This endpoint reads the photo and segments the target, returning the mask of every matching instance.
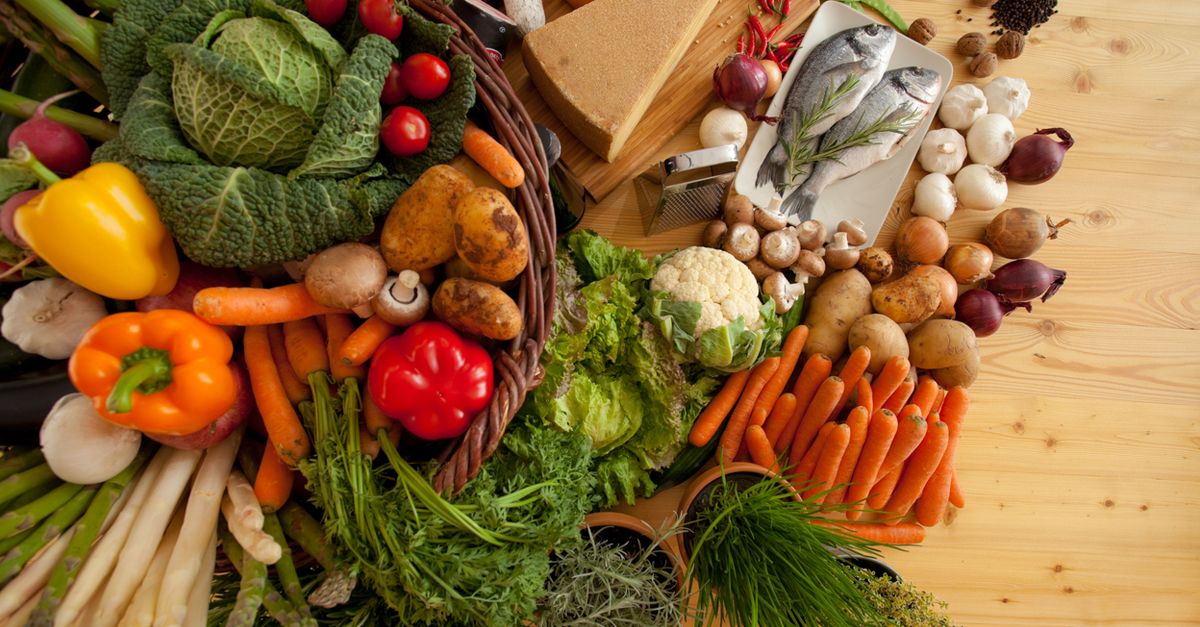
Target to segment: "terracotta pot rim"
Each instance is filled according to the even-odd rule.
[[[775,471],[751,462],[735,462],[724,466],[718,465],[696,475],[686,489],[677,510],[681,516],[686,516],[691,505],[700,491],[707,486],[717,480],[723,475],[731,475],[743,473],[749,473],[773,478],[782,482],[790,493],[793,500],[800,501],[801,497],[790,482],[780,478]],[[685,561],[690,560],[690,555],[685,543],[681,538],[679,542],[679,553]],[[689,533],[685,528],[684,533]]]
[[[632,515],[610,511],[608,512],[595,512],[586,515],[580,529],[595,527],[612,526],[631,530],[653,541],[655,530],[643,520]],[[683,556],[682,551],[675,546],[671,538],[659,543],[655,550],[662,551],[675,566],[675,577],[678,591],[681,595],[686,588],[685,579],[686,561]]]

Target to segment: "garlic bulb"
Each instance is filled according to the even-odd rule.
[[[912,214],[926,216],[940,222],[945,222],[949,220],[954,211],[957,204],[957,194],[952,181],[944,174],[935,172],[927,175],[918,182],[915,189],[912,210]]]
[[[1024,79],[999,76],[984,86],[982,90],[987,100],[988,113],[1001,113],[1011,121],[1015,121],[1027,108],[1031,93]]]
[[[699,131],[699,137],[702,147],[707,148],[728,144],[735,144],[739,151],[748,137],[748,128],[746,120],[742,113],[726,107],[719,107],[706,114],[701,123]]]
[[[66,279],[56,277],[31,282],[13,292],[11,299],[4,306],[2,312],[3,322],[0,326],[0,334],[23,351],[52,359],[65,359],[70,356],[88,329],[107,314],[103,298]]]
[[[955,174],[962,166],[967,155],[967,148],[965,140],[959,132],[950,128],[943,128],[928,132],[922,141],[918,154],[918,159],[922,168],[928,172],[949,175]]]
[[[1016,139],[1015,131],[1011,121],[1003,115],[998,113],[989,113],[978,120],[968,132],[966,140],[969,156],[974,163],[996,167],[1002,164],[1008,157],[1011,152]]]
[[[83,484],[102,483],[115,476],[128,466],[137,454],[141,443],[141,433],[115,424],[101,417],[94,407],[91,399],[83,394],[73,393],[61,398],[53,407],[42,424],[39,435],[40,444],[47,465],[58,478],[70,483]]]
[[[972,164],[962,168],[956,175],[953,181],[959,204],[964,208],[968,209],[985,211],[995,209],[1001,206],[1007,197],[1008,188],[1005,176],[993,167],[981,164]]]
[[[946,93],[938,111],[938,117],[946,127],[960,131],[966,131],[981,117],[988,113],[988,102],[986,97],[980,89],[970,84],[962,84],[949,89]]]

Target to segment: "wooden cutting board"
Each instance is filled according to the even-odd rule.
[[[720,0],[692,45],[685,54],[613,163],[606,162],[581,143],[561,123],[541,97],[524,66],[520,45],[513,45],[505,57],[504,70],[517,95],[525,106],[534,122],[545,125],[558,135],[563,147],[561,158],[577,176],[595,200],[600,201],[620,184],[643,170],[653,155],[715,98],[712,88],[712,72],[727,55],[735,51],[738,35],[744,32],[747,7],[752,7],[768,31],[778,23],[778,16],[765,15],[754,0]],[[779,41],[798,29],[817,8],[820,0],[793,0],[792,10],[786,23],[773,40]],[[566,0],[543,0],[548,22],[572,10]]]

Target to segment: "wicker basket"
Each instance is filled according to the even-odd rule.
[[[434,486],[440,493],[450,489],[455,495],[479,472],[480,466],[495,450],[510,421],[524,401],[527,391],[540,383],[544,375],[539,359],[548,334],[554,306],[556,274],[554,265],[555,219],[548,179],[548,168],[545,153],[533,123],[502,71],[477,37],[449,7],[424,0],[410,0],[410,6],[428,19],[455,27],[456,33],[450,39],[449,49],[452,54],[470,56],[475,64],[477,98],[491,117],[497,138],[525,169],[525,180],[516,190],[516,209],[523,220],[530,238],[530,259],[527,269],[520,277],[517,303],[523,315],[523,331],[493,358],[497,383],[488,407],[474,417],[466,432],[448,444],[437,459],[445,464],[435,477]]]

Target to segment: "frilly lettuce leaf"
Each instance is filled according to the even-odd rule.
[[[667,292],[662,290],[655,290],[648,293],[646,303],[640,311],[642,318],[653,324],[666,339],[670,341],[675,351],[681,355],[693,355],[696,339],[694,335],[695,327],[702,313],[701,304],[687,301],[675,302]]]
[[[648,281],[654,276],[656,269],[654,263],[644,258],[639,250],[615,246],[607,239],[593,231],[584,229],[572,233],[565,238],[572,253],[580,275],[585,282],[593,282],[615,274],[623,282],[631,286],[638,281]]]
[[[636,455],[630,450],[622,448],[600,459],[595,465],[595,473],[600,494],[600,507],[607,508],[613,507],[621,500],[631,504],[635,503],[637,496],[646,496],[653,493],[655,486],[648,473],[641,465]]]

